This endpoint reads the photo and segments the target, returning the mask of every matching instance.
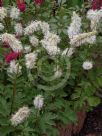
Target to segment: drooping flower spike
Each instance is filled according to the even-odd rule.
[[[17,52],[22,52],[23,51],[23,47],[21,41],[20,41],[17,39],[16,39],[14,35],[8,33],[4,33],[3,35],[2,33],[2,38],[1,39],[3,43],[8,43],[8,44],[12,50],[12,51]]]
[[[23,122],[24,122],[24,121],[28,116],[29,118],[30,110],[28,107],[25,106],[21,108],[13,115],[12,114],[11,122],[13,126],[16,126]]]

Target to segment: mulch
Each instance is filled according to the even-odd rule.
[[[82,129],[79,134],[75,135],[76,136],[102,136],[102,104],[100,104],[100,105],[93,109],[93,111],[88,112],[86,119],[84,123],[84,125]]]

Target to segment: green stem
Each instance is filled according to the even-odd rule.
[[[10,116],[12,114],[14,105],[15,98],[16,92],[16,79],[15,79],[13,87],[13,89],[12,100],[11,105],[11,109]]]
[[[40,110],[38,109],[36,113],[36,118],[38,119],[39,118]]]

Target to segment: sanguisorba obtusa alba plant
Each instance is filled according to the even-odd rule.
[[[82,31],[82,20],[80,16],[74,11],[72,17],[70,26],[68,28],[68,35],[70,42],[68,43],[71,47],[67,47],[63,50],[61,46],[62,41],[59,35],[52,32],[48,23],[43,21],[37,20],[32,21],[27,25],[22,22],[22,18],[19,10],[15,7],[11,7],[11,9],[7,9],[1,6],[0,11],[0,45],[1,43],[0,51],[1,55],[0,56],[0,109],[0,134],[3,136],[9,135],[10,136],[41,136],[46,135],[51,136],[55,136],[59,135],[55,125],[60,122],[60,123],[67,124],[70,122],[76,122],[77,120],[76,112],[84,106],[89,107],[95,106],[101,101],[95,95],[95,91],[98,87],[94,86],[92,80],[90,81],[92,74],[95,70],[94,63],[91,59],[90,51],[92,47],[91,45],[96,43],[97,26],[102,16],[102,10],[94,11],[90,10],[87,14],[87,18],[91,21],[90,31]]]

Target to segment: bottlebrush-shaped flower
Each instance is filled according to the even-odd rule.
[[[92,3],[92,7],[90,7],[94,10],[101,9],[102,7],[102,0],[93,0]]]
[[[98,32],[94,31],[93,32],[83,33],[75,36],[71,39],[70,44],[77,47],[81,46],[83,44],[87,43],[92,44],[96,42],[96,33]]]
[[[8,33],[4,33],[3,35],[2,33],[2,38],[1,39],[3,43],[6,42],[4,43],[8,43],[8,44],[13,51],[16,52],[21,52],[23,49],[23,47],[21,43],[18,39],[16,39],[14,35]]]
[[[91,28],[92,30],[96,30],[97,26],[99,22],[102,17],[102,9],[98,10],[96,10],[90,9],[87,13],[87,17],[91,22]]]
[[[16,126],[21,123],[24,122],[24,121],[28,116],[29,118],[30,110],[28,107],[23,107],[21,108],[13,115],[12,114],[11,122],[13,126]]]
[[[20,10],[18,8],[14,7],[12,7],[10,11],[10,16],[13,20],[16,19],[16,20],[19,19],[20,14]]]
[[[7,71],[9,71],[7,72],[13,74],[17,74],[21,73],[22,66],[18,65],[20,64],[18,63],[14,60],[10,62],[10,65]]]
[[[20,11],[23,12],[24,12],[26,8],[26,4],[24,0],[16,0],[17,5]]]
[[[0,7],[0,21],[3,21],[4,18],[7,17],[7,9],[3,7]]]
[[[37,58],[37,54],[34,52],[27,54],[25,56],[26,65],[27,69],[31,69],[34,68],[34,67],[36,63]]]
[[[67,33],[68,31],[68,35],[70,39],[74,37],[74,36],[79,34],[80,32],[81,27],[82,23],[81,24],[81,19],[78,14],[75,13],[77,12],[73,12],[73,15],[71,21],[72,19],[72,21],[69,27],[68,28]]]
[[[42,110],[40,109],[43,107],[44,103],[44,99],[42,95],[37,95],[39,96],[36,96],[33,102],[36,109]]]

